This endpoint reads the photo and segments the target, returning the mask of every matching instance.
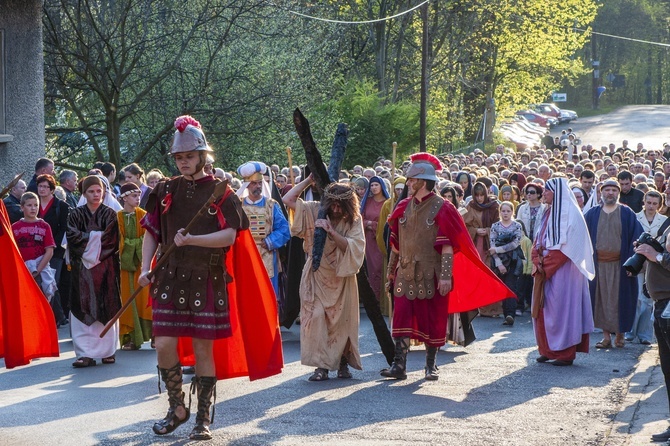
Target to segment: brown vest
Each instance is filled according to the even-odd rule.
[[[440,275],[441,261],[441,255],[435,250],[434,246],[437,235],[437,227],[435,219],[444,202],[442,198],[436,195],[418,204],[413,198],[408,204],[403,215],[398,221],[399,241],[399,258],[394,287],[394,295],[398,297],[403,296],[410,300],[417,298],[422,299],[432,299],[435,294],[435,277]]]
[[[162,304],[172,303],[179,310],[201,311],[205,306],[207,298],[207,283],[211,281],[217,310],[226,312],[228,308],[227,283],[232,281],[232,277],[227,273],[225,266],[225,258],[228,248],[209,248],[193,246],[184,246],[175,248],[167,264],[155,273],[155,281],[152,287],[152,296]],[[158,184],[152,193],[147,206],[149,213],[157,205],[161,214],[161,241],[157,258],[158,260],[172,243],[178,230],[186,227],[212,194],[219,181],[193,182],[181,177],[177,177]],[[241,207],[240,200],[234,193],[230,193],[221,207],[228,226],[237,229],[246,229],[248,222]],[[192,235],[209,234],[220,230],[215,207],[210,207],[209,211],[199,218],[190,231]],[[168,194],[171,194],[171,203],[165,212]]]

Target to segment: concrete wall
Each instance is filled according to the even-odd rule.
[[[0,0],[0,30],[4,31],[5,117],[5,133],[13,137],[12,141],[0,144],[0,190],[17,172],[26,171],[24,178],[28,183],[34,172],[35,161],[45,154],[44,108],[43,50],[42,35],[42,0]]]

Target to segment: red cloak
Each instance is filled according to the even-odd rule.
[[[248,376],[252,381],[281,373],[283,366],[283,356],[276,298],[272,285],[249,229],[238,231],[236,241],[226,255],[226,268],[232,275],[234,280],[228,286],[230,321],[233,332],[231,337],[214,341],[214,356],[217,379],[221,379]],[[179,352],[180,360],[183,365],[195,365],[195,359],[190,338],[179,338]]]
[[[460,313],[476,309],[502,300],[506,298],[516,296],[482,261],[465,226],[463,219],[451,202],[445,201],[436,220],[444,234],[447,234],[454,250],[453,275],[453,286],[448,295],[448,313]],[[399,203],[390,216],[389,220],[397,220],[403,215],[408,204],[412,198],[407,198]]]
[[[5,365],[8,369],[27,364],[34,358],[59,356],[58,336],[54,316],[49,303],[26,267],[14,239],[9,218],[4,203],[0,200],[0,263],[0,358],[5,358]]]

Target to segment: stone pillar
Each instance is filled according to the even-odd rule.
[[[0,111],[0,119],[4,119],[4,123],[0,121],[0,188],[4,186],[14,175],[22,171],[26,172],[24,179],[27,183],[32,177],[36,160],[45,155],[44,102],[43,51],[42,32],[42,0],[0,0],[0,31],[4,47],[0,54],[0,71],[0,107],[4,107],[4,113]]]

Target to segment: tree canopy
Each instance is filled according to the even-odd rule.
[[[589,67],[580,54],[589,36],[574,27],[588,28],[597,15],[596,0],[564,0],[558,3],[541,0],[454,0],[429,2],[425,28],[418,10],[401,14],[419,4],[420,0],[329,0],[324,2],[245,0],[197,0],[185,2],[166,0],[44,0],[44,26],[48,153],[63,165],[90,166],[94,160],[108,160],[119,166],[135,161],[147,167],[171,168],[167,161],[174,117],[187,113],[200,120],[218,158],[217,164],[230,171],[249,159],[286,164],[285,146],[300,147],[291,120],[292,110],[299,106],[309,120],[318,146],[326,156],[337,122],[347,122],[351,132],[345,167],[371,162],[379,156],[390,156],[392,142],[397,141],[401,155],[419,149],[419,106],[422,60],[427,62],[428,123],[427,138],[429,150],[442,152],[476,139],[487,107],[493,118],[510,115],[518,106],[545,100],[552,90],[565,83],[574,83]],[[366,22],[357,24],[325,22],[294,13],[345,21]],[[301,150],[294,150],[294,163],[303,161]],[[426,28],[428,47],[421,45]]]

